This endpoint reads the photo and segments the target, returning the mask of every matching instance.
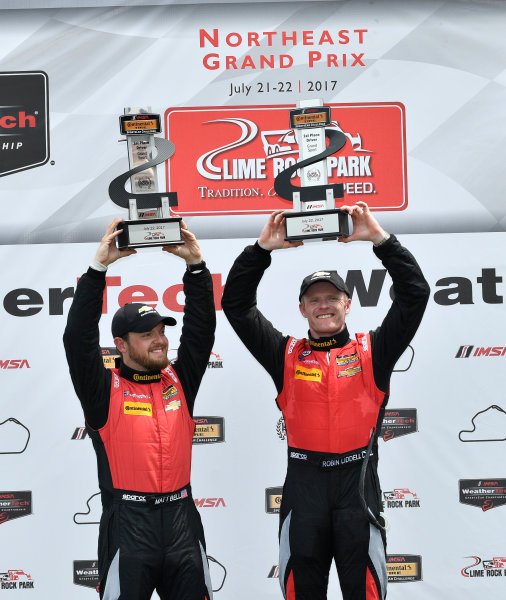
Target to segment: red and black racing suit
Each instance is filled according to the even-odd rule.
[[[229,274],[222,300],[222,307],[233,328],[249,350],[272,377],[278,393],[277,402],[284,415],[288,440],[288,469],[283,491],[280,515],[280,585],[287,600],[322,600],[326,598],[330,564],[335,559],[344,600],[378,600],[386,597],[385,535],[372,521],[380,522],[381,495],[377,472],[378,453],[377,440],[388,395],[390,377],[394,366],[416,332],[428,301],[429,288],[414,257],[392,236],[374,250],[392,278],[395,298],[381,326],[365,335],[360,333],[352,341],[346,328],[337,335],[326,338],[297,340],[276,330],[257,308],[256,291],[265,269],[271,264],[271,253],[258,245],[248,246],[236,260]],[[374,432],[372,450],[366,464],[364,493],[365,507],[359,492],[361,472],[373,428]]]
[[[121,363],[120,370],[104,368],[99,343],[99,327],[106,274],[90,267],[78,282],[64,335],[64,343],[71,376],[85,416],[87,428],[97,456],[98,476],[103,508],[99,533],[99,561],[100,597],[106,600],[148,600],[155,589],[163,600],[210,600],[212,596],[202,524],[191,494],[190,479],[192,439],[195,424],[192,418],[195,398],[208,362],[214,340],[215,318],[212,280],[207,267],[199,273],[185,273],[183,279],[186,301],[177,359],[161,372],[138,372]]]

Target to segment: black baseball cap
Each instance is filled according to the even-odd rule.
[[[299,297],[299,302],[310,286],[317,282],[324,281],[330,283],[340,291],[344,292],[350,298],[350,293],[346,284],[336,271],[332,270],[333,271],[317,271],[305,277],[301,285]]]
[[[140,303],[128,303],[117,310],[113,318],[111,329],[113,337],[121,337],[130,332],[148,332],[161,322],[171,326],[176,325],[176,320],[168,316],[161,316],[151,305]]]

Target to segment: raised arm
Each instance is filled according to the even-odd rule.
[[[208,363],[210,354],[213,347],[216,322],[212,277],[203,259],[200,247],[195,235],[188,230],[183,220],[181,229],[184,245],[164,247],[165,251],[180,257],[186,261],[187,270],[183,277],[185,300],[185,308],[183,318],[183,324],[177,360],[172,365],[179,377],[184,389],[189,411],[192,416],[196,395]]]
[[[74,388],[83,408],[88,424],[95,429],[102,427],[107,419],[111,373],[103,365],[99,340],[99,323],[102,311],[102,303],[106,271],[108,265],[122,257],[134,253],[134,250],[119,251],[115,244],[115,239],[120,232],[114,230],[122,219],[116,219],[108,226],[89,269],[79,280],[69,313],[63,339],[69,369]]]
[[[285,241],[285,220],[280,211],[271,214],[259,237],[258,242],[251,246],[246,247],[233,264],[227,279],[222,300],[222,306],[225,314],[231,325],[241,340],[259,363],[266,369],[273,379],[278,393],[283,388],[283,372],[284,352],[288,338],[276,329],[257,308],[257,289],[264,272],[271,265],[271,250],[301,246],[302,241],[292,242]]]

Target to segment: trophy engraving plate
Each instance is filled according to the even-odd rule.
[[[346,142],[346,136],[341,132],[334,129],[325,129],[331,122],[331,108],[323,105],[322,100],[308,100],[298,102],[298,107],[290,112],[290,126],[294,130],[299,147],[299,162],[282,171],[276,178],[274,187],[278,196],[293,202],[294,212],[284,213],[286,225],[286,240],[291,241],[309,239],[319,239],[328,240],[349,235],[348,213],[335,207],[335,200],[344,196],[344,184],[328,184],[328,179],[326,158],[340,150]],[[300,169],[300,188],[291,184],[291,176]],[[329,146],[325,143],[329,139]]]
[[[113,180],[109,187],[109,196],[117,205],[128,209],[130,218],[118,226],[124,231],[116,238],[119,250],[134,248],[175,245],[184,243],[181,236],[181,217],[171,217],[170,206],[177,206],[177,194],[173,192],[157,192],[158,184],[156,166],[168,160],[175,151],[174,144],[168,140],[153,135],[161,131],[160,115],[153,114],[147,109],[135,108],[126,108],[124,115],[120,116],[120,130],[127,138],[129,165],[131,169]],[[125,183],[130,178],[131,192],[125,191]]]

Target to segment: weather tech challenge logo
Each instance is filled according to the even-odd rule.
[[[422,581],[422,559],[420,555],[393,555],[389,554],[387,557],[387,574],[389,583]]]
[[[459,481],[459,502],[465,504],[481,508],[484,512],[506,504],[506,479],[463,479]]]
[[[99,581],[98,566],[98,560],[75,560],[73,563],[73,584],[96,589]]]
[[[490,559],[482,559],[477,556],[470,556],[466,559],[471,559],[474,561],[468,566],[464,567],[461,571],[462,576],[469,578],[476,577],[480,578],[489,577],[506,577],[506,557],[494,557]]]
[[[181,199],[175,215],[237,214],[266,214],[278,209],[287,209],[292,204],[276,196],[273,186],[275,177],[289,166],[298,162],[299,151],[294,132],[289,126],[289,111],[294,105],[258,106],[168,108],[165,114],[165,134],[176,146],[179,151],[166,164],[167,190],[177,190]],[[365,199],[373,210],[403,210],[407,207],[405,128],[404,106],[399,103],[371,103],[367,104],[330,104],[333,119],[330,128],[343,132],[348,138],[346,144],[339,154],[327,158],[329,183],[342,182],[345,186],[344,204]]]
[[[0,524],[19,518],[27,516],[32,514],[32,491],[6,491],[4,492],[0,492]]]
[[[0,73],[0,176],[43,165],[49,160],[49,117],[48,94],[48,78],[46,72],[8,72]]]
[[[400,408],[402,409],[386,409],[382,423],[380,435],[385,442],[408,434],[414,433],[418,431],[417,422],[417,409]]]

